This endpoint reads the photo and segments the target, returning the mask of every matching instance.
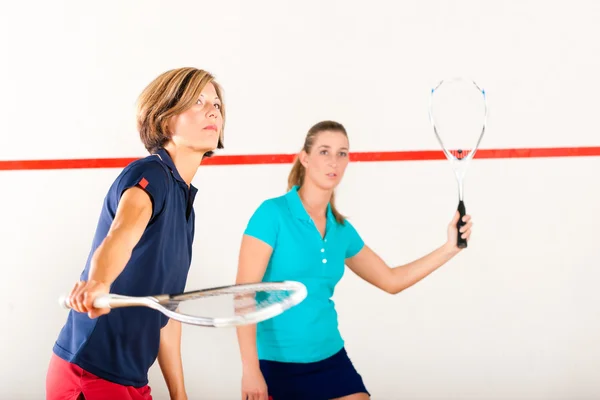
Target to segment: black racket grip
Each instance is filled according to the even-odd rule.
[[[461,237],[461,234],[460,229],[466,224],[463,220],[463,218],[466,214],[466,209],[463,201],[461,199],[459,202],[458,209],[460,216],[459,215],[459,220],[457,224],[457,246],[462,249],[467,247],[467,240]]]

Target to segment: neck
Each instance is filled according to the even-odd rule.
[[[332,190],[327,190],[321,189],[306,180],[298,191],[301,200],[306,210],[310,215],[319,216],[326,216],[326,211],[332,195]]]
[[[180,175],[189,187],[201,163],[204,153],[202,152],[197,152],[185,147],[176,147],[172,142],[168,142],[164,147],[168,152]]]

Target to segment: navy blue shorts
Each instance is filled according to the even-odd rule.
[[[337,353],[326,359],[317,362],[307,363],[290,363],[260,360],[260,367],[266,382],[269,396],[274,400],[326,400],[363,392],[370,395],[365,386],[361,377],[355,369],[344,348]]]

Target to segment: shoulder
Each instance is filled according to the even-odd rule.
[[[244,232],[246,235],[253,236],[264,241],[274,248],[276,241],[282,222],[286,217],[286,213],[290,213],[287,207],[286,198],[283,196],[264,199],[257,207],[252,214],[248,222]]]
[[[344,223],[339,224],[342,230],[355,231],[356,229],[355,227],[350,220],[346,217],[344,217],[343,222]]]
[[[113,183],[112,189],[116,191],[120,197],[123,191],[133,186],[138,186],[155,196],[161,193],[166,193],[171,183],[171,175],[168,169],[158,157],[152,155],[136,160],[130,163],[122,170]]]
[[[272,219],[278,219],[283,216],[289,211],[285,197],[286,196],[277,196],[279,197],[274,197],[263,200],[257,207],[254,212],[254,216]]]
[[[149,156],[133,161],[124,168],[117,179],[126,179],[128,176],[147,173],[150,176],[156,177],[168,181],[170,176],[168,169],[158,157],[150,154]]]
[[[151,199],[154,217],[163,209],[167,201],[168,195],[171,190],[172,180],[170,172],[158,157],[150,155],[144,158],[133,161],[124,168],[117,177],[111,186],[107,199],[112,208],[116,209],[125,191],[133,187],[141,188]]]

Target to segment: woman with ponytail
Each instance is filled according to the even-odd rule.
[[[236,283],[294,280],[304,283],[308,289],[308,295],[304,302],[279,316],[256,325],[237,328],[238,339],[242,363],[242,400],[328,400],[332,399],[359,400],[369,399],[370,395],[345,351],[343,339],[338,329],[337,314],[333,303],[330,299],[347,266],[361,278],[384,291],[395,294],[415,284],[440,267],[461,251],[456,245],[458,234],[468,239],[471,233],[470,215],[464,217],[466,224],[459,233],[456,228],[459,216],[458,211],[449,225],[447,242],[427,255],[406,265],[391,268],[365,244],[353,225],[340,214],[335,205],[334,190],[341,181],[348,163],[349,144],[346,129],[335,121],[322,121],[313,126],[308,132],[302,149],[294,163],[289,175],[287,194],[266,200],[256,209],[249,221],[242,239]]]

